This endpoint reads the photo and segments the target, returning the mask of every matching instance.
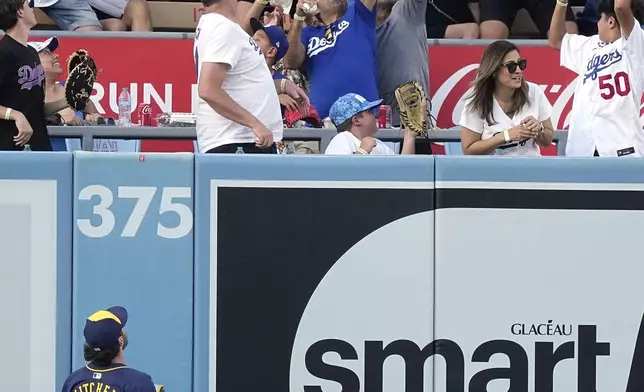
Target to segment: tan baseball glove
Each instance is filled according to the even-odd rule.
[[[395,90],[395,96],[397,104],[397,109],[401,122],[401,124],[404,129],[412,131],[418,135],[423,137],[427,135],[427,129],[426,96],[420,84],[415,81],[410,81],[398,86]]]

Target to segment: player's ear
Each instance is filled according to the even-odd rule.
[[[119,345],[122,349],[124,345],[124,338],[122,334],[118,339],[118,340]]]
[[[275,57],[277,54],[277,48],[275,47],[271,47],[268,52],[269,57]]]

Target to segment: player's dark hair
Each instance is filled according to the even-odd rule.
[[[18,18],[17,13],[24,8],[24,0],[0,0],[0,30],[6,31],[14,27],[18,22]]]
[[[493,114],[494,95],[496,84],[495,77],[503,66],[503,58],[510,52],[515,51],[519,52],[517,46],[505,40],[500,40],[494,42],[488,46],[482,56],[479,68],[473,84],[472,92],[466,97],[469,101],[467,108],[479,114],[489,125],[496,124]],[[525,80],[522,80],[522,84],[520,88],[516,89],[512,98],[512,104],[509,115],[515,114],[525,106],[530,104],[528,97],[528,86]]]
[[[204,7],[207,7],[216,4],[220,2],[220,0],[201,0],[202,3]]]
[[[607,19],[613,17],[615,21],[616,25],[620,25],[616,15],[615,8],[614,0],[600,0],[597,4],[597,12],[600,17],[604,17]]]
[[[83,348],[84,352],[84,357],[85,361],[94,363],[100,366],[109,366],[113,361],[120,353],[120,346],[118,342],[112,347],[104,348],[99,351],[96,351],[88,345],[84,344]]]

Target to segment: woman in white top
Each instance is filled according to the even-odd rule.
[[[540,146],[545,147],[551,144],[554,134],[551,118],[552,107],[545,95],[538,85],[524,81],[523,73],[527,65],[526,59],[520,57],[518,48],[512,43],[503,40],[492,42],[484,52],[471,92],[467,97],[460,121],[462,150],[467,155],[483,155],[540,156]]]

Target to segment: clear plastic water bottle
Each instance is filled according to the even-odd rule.
[[[235,154],[245,154],[245,153],[243,149],[243,147],[237,147],[237,152],[236,150]]]
[[[119,113],[118,126],[123,127],[131,127],[131,118],[132,100],[127,88],[123,88],[121,93],[118,98],[118,107]]]
[[[30,146],[29,144],[25,144],[23,150],[24,151],[32,151]]]

